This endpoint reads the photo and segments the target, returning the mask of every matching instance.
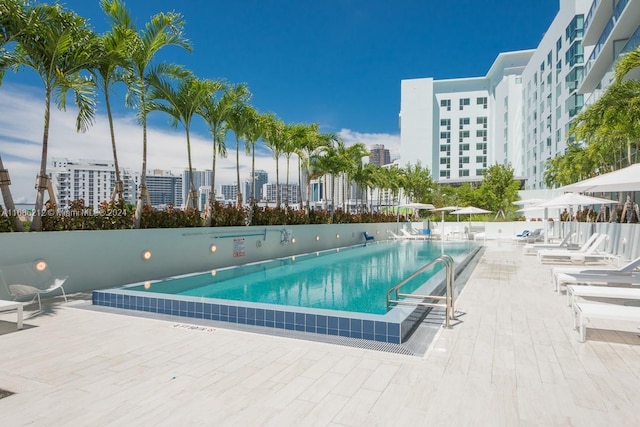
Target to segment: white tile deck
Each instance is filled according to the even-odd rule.
[[[458,308],[466,313],[456,327],[440,332],[423,358],[217,328],[211,331],[174,328],[172,322],[89,311],[74,307],[74,303],[53,306],[52,313],[25,319],[25,329],[0,335],[0,388],[17,393],[0,400],[0,426],[48,426],[200,425],[225,426],[393,426],[416,425],[443,426],[461,425],[512,426],[519,425],[636,426],[640,419],[640,340],[636,324],[626,333],[589,329],[587,343],[578,343],[565,298],[555,294],[549,281],[551,265],[539,266],[536,257],[524,256],[509,243],[487,242],[487,249],[458,301]],[[0,315],[4,322],[15,322],[15,315]]]

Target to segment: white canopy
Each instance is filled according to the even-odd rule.
[[[531,207],[539,208],[571,206],[580,205],[595,205],[617,203],[617,202],[613,200],[588,196],[576,193],[565,193],[565,194],[544,202],[543,202]]]
[[[561,188],[566,191],[587,192],[610,192],[633,191],[640,191],[640,162],[622,169],[612,172],[596,176]]]
[[[479,214],[490,213],[491,211],[471,206],[463,208],[457,210],[450,213],[454,214],[468,214],[472,215],[473,214]]]
[[[398,207],[403,208],[409,208],[420,209],[433,210],[435,209],[434,205],[430,204],[420,203],[404,203],[406,204],[402,204],[398,205]]]

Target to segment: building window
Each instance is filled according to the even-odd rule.
[[[446,107],[446,111],[451,111],[451,100],[447,99],[444,99],[440,101],[440,105],[443,109],[444,108]]]
[[[442,126],[446,126],[446,129],[449,130],[451,129],[451,120],[449,119],[441,119],[440,124]]]
[[[460,130],[464,129],[465,124],[466,125],[469,125],[470,121],[470,119],[468,118],[460,118],[459,121],[459,128]]]
[[[463,131],[460,131],[459,136],[459,142],[461,143],[463,142],[465,138],[469,138],[470,134],[471,133],[467,130]]]
[[[576,64],[582,64],[584,61],[584,51],[583,47],[582,42],[578,40],[572,44],[565,54],[565,63],[571,67]]]
[[[487,169],[476,169],[476,176],[483,176],[486,170]]]
[[[559,53],[562,47],[562,39],[561,37],[557,40],[556,45],[556,55],[559,55]]]
[[[440,173],[440,177],[445,178],[450,178],[450,171],[448,170],[441,170]]]
[[[459,172],[459,176],[464,177],[468,177],[469,175],[469,170],[467,169],[460,169]]]
[[[483,109],[487,109],[487,97],[477,97],[476,103],[478,104],[476,105],[483,105]]]
[[[468,98],[461,98],[459,101],[459,110],[463,110],[464,106],[469,106],[470,104],[470,99]]]
[[[482,138],[482,140],[486,142],[487,140],[487,130],[481,129],[483,130],[477,130],[476,133],[476,137],[481,138]]]
[[[565,36],[571,44],[576,38],[583,38],[584,22],[584,15],[580,14],[580,15],[575,15],[571,22],[566,28],[565,32]]]

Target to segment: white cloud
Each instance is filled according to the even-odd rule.
[[[390,155],[392,160],[398,159],[400,156],[400,136],[398,135],[382,133],[362,133],[348,129],[342,129],[337,133],[345,142],[348,145],[360,142],[365,144],[369,148],[375,144],[384,145],[384,147],[390,151]]]
[[[15,203],[33,203],[35,199],[35,178],[39,169],[42,146],[44,104],[41,92],[29,86],[15,85],[4,85],[0,91],[0,152],[5,168],[9,170],[12,182],[11,189]],[[60,158],[96,160],[112,160],[112,155],[108,122],[105,115],[97,115],[95,125],[86,133],[78,133],[75,129],[75,112],[70,107],[68,112],[58,111],[54,104],[51,111],[48,158]],[[184,129],[149,127],[148,132],[148,170],[158,169],[169,170],[178,173],[187,168],[187,153]],[[115,117],[114,125],[120,166],[138,173],[141,169],[142,153],[142,129],[132,113],[126,116]],[[383,144],[391,150],[393,159],[399,152],[399,135],[361,133],[343,128],[339,133],[347,144],[362,142],[369,146],[373,144]],[[211,141],[208,135],[191,133],[192,166],[198,170],[211,169]],[[216,170],[216,181],[220,183],[235,183],[236,179],[234,142],[228,141],[228,158],[218,159]],[[263,169],[269,173],[270,181],[275,181],[275,162],[269,150],[256,150],[256,169]],[[240,155],[241,167],[241,180],[249,176],[252,159],[242,151]],[[285,161],[281,160],[280,168],[281,180],[284,180]]]

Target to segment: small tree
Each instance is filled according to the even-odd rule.
[[[496,212],[502,212],[506,215],[509,213],[515,213],[515,207],[512,203],[518,199],[518,191],[520,184],[514,177],[514,169],[510,164],[506,166],[498,164],[495,164],[487,169],[484,174],[484,179],[478,191],[478,201],[481,207]]]

